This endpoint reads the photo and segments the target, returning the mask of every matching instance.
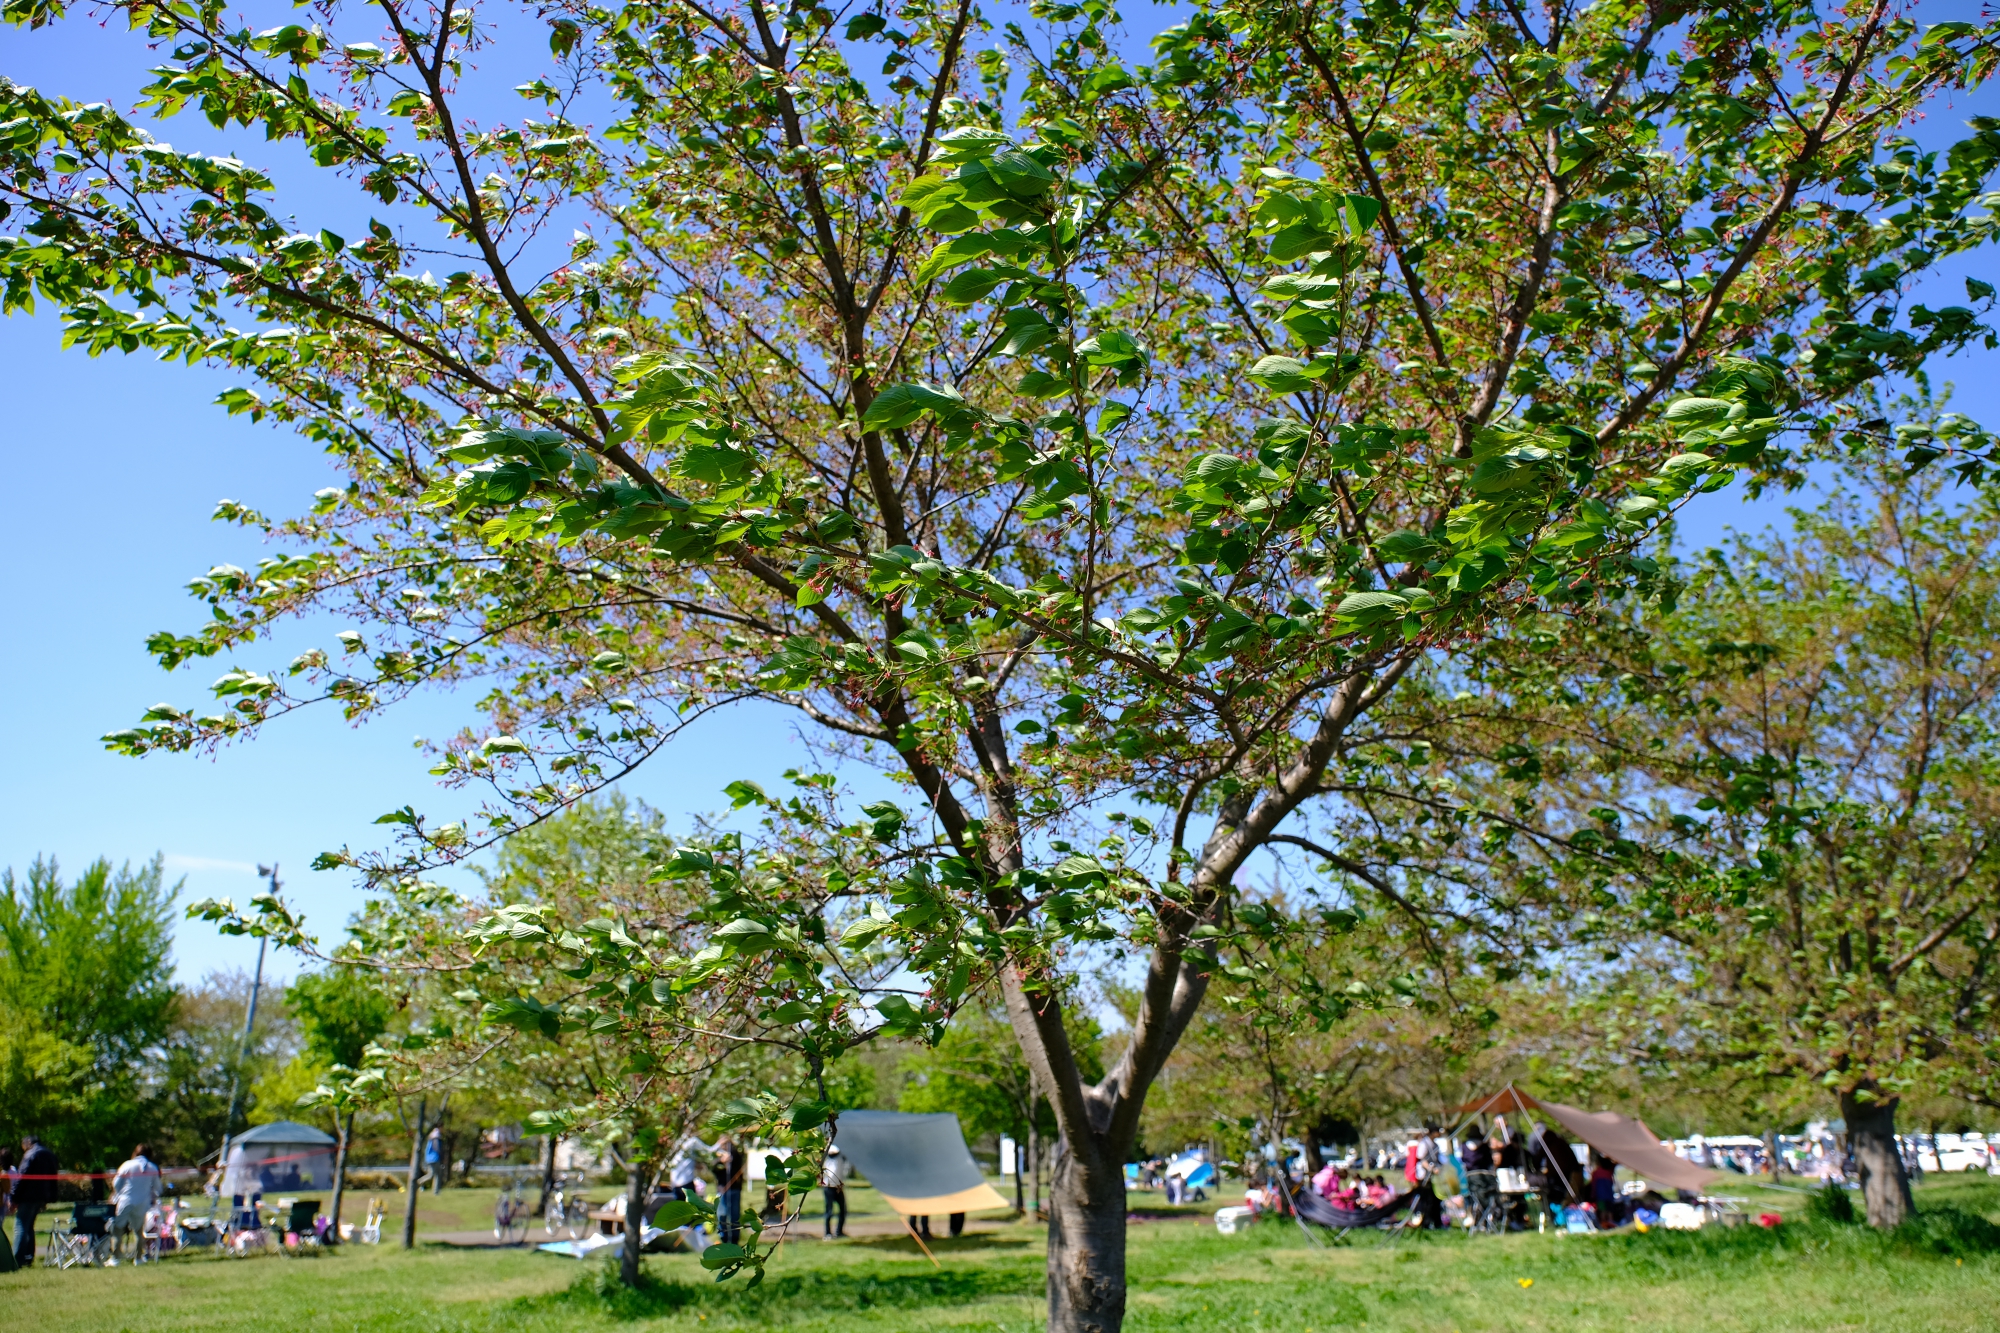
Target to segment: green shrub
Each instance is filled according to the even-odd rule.
[[[1808,1197],[1807,1214],[1815,1220],[1837,1224],[1852,1224],[1858,1221],[1853,1202],[1847,1190],[1841,1185],[1829,1183]]]
[[[2000,1253],[2000,1227],[1985,1217],[1954,1206],[1945,1205],[1924,1209],[1890,1234],[1898,1247],[1915,1252],[1958,1258]]]

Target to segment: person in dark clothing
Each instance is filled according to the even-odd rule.
[[[950,1214],[948,1218],[949,1234],[953,1237],[959,1237],[963,1232],[966,1218],[966,1214],[962,1212]]]
[[[743,1155],[730,1136],[724,1135],[717,1143],[714,1150],[715,1161],[714,1178],[718,1188],[716,1220],[720,1241],[731,1244],[739,1244],[742,1194],[747,1164]]]
[[[1497,1176],[1492,1148],[1482,1137],[1467,1137],[1461,1149],[1461,1158],[1466,1174],[1466,1194],[1475,1222],[1481,1225],[1491,1225],[1495,1219],[1488,1214],[1496,1206],[1498,1199]]]
[[[20,1178],[13,1192],[16,1215],[15,1259],[22,1268],[32,1266],[35,1258],[35,1229],[38,1216],[56,1198],[59,1164],[55,1154],[31,1134],[23,1139],[24,1154]]]
[[[1615,1188],[1615,1174],[1617,1162],[1598,1154],[1591,1175],[1592,1201],[1600,1228],[1608,1229],[1617,1226],[1620,1220],[1620,1210]]]

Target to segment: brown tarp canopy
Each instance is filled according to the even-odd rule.
[[[1656,1185],[1700,1192],[1723,1173],[1696,1166],[1674,1154],[1644,1122],[1608,1111],[1594,1113],[1528,1096],[1510,1085],[1497,1094],[1454,1108],[1457,1115],[1546,1113],[1566,1135],[1583,1142]]]

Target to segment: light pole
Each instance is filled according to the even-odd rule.
[[[252,1037],[261,988],[261,979],[268,940],[260,934],[258,957],[246,1014],[246,1019],[239,1047],[239,1056],[232,1074],[231,1095],[218,1162],[218,1167],[226,1173],[228,1168],[227,1153],[240,1108],[242,1071]],[[268,867],[259,864],[258,874],[269,879],[272,897],[276,896],[279,887],[278,868],[275,863]]]

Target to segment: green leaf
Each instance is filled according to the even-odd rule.
[[[1410,606],[1406,598],[1398,594],[1381,591],[1368,591],[1350,594],[1341,600],[1336,610],[1337,619],[1344,627],[1365,628],[1390,620],[1401,618]]]
[[[701,1267],[712,1271],[726,1268],[739,1263],[747,1256],[742,1246],[729,1243],[717,1243],[709,1246],[702,1252],[700,1259]]]
[[[1302,391],[1310,388],[1324,374],[1327,367],[1322,363],[1302,361],[1296,358],[1277,354],[1263,356],[1248,372],[1248,377],[1269,393],[1282,394]]]
[[[938,244],[916,270],[915,275],[919,281],[927,281],[948,269],[993,252],[994,246],[990,234],[976,232],[950,238]]]
[[[703,1213],[691,1203],[680,1200],[670,1200],[655,1211],[652,1224],[664,1230],[672,1230],[690,1225],[703,1217]]]
[[[1036,199],[1047,193],[1057,185],[1057,178],[1050,170],[1028,153],[1018,148],[1010,148],[995,153],[985,161],[988,171],[1010,195],[1023,199]]]
[[[1342,218],[1350,235],[1361,236],[1371,230],[1381,211],[1381,204],[1371,196],[1348,194],[1343,197]]]
[[[904,383],[887,387],[870,403],[862,422],[864,429],[873,431],[901,429],[915,422],[927,411],[942,411],[964,407],[964,400],[957,392],[948,388],[938,388],[918,383]]]
[[[1008,282],[1031,276],[1024,270],[1010,266],[1002,267],[985,267],[970,269],[955,276],[940,289],[940,298],[953,306],[966,307],[986,298],[995,290]]]
[[[1668,407],[1664,415],[1668,422],[1679,428],[1689,428],[1710,424],[1727,418],[1735,404],[1723,399],[1690,396],[1679,399]]]

